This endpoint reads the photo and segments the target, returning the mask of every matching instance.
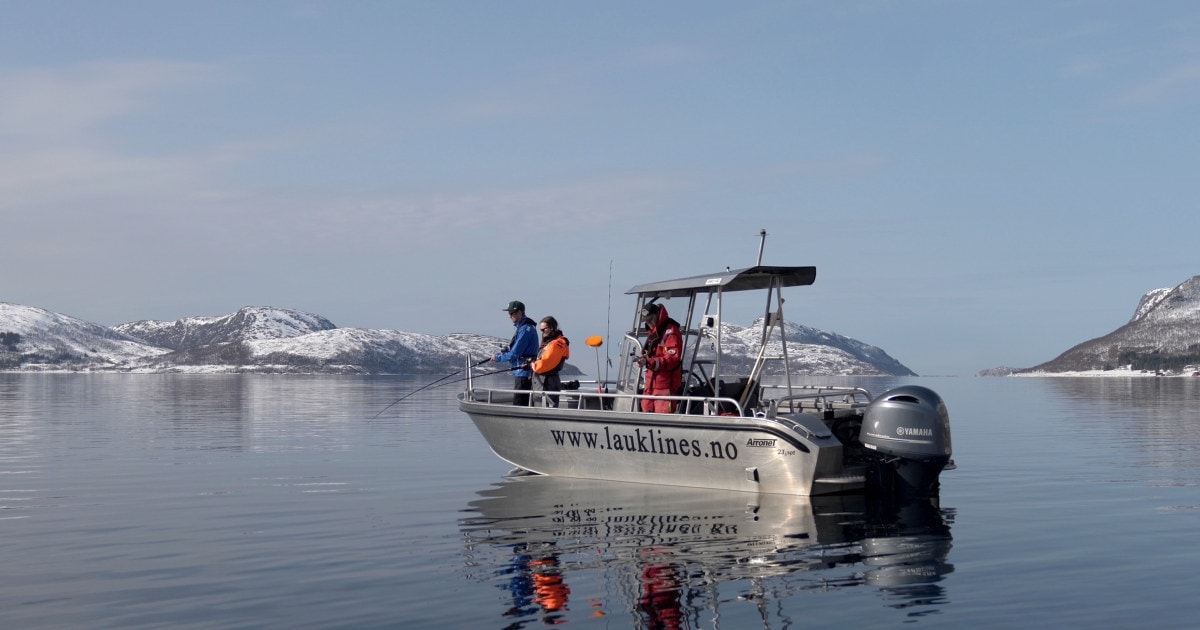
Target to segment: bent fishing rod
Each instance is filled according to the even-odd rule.
[[[470,376],[450,381],[442,382],[449,378],[463,372],[463,369],[458,369],[440,378],[410,392],[394,401],[382,409],[367,421],[373,421],[379,417],[390,408],[409,397],[417,393],[435,386],[436,385],[447,385],[464,381],[471,377]],[[474,377],[481,378],[493,375],[506,373],[521,369],[529,369],[529,364],[523,364],[518,366],[477,375]],[[473,364],[468,367],[473,368],[493,360],[489,357]]]

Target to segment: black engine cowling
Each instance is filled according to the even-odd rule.
[[[888,390],[873,400],[866,409],[859,438],[871,465],[872,484],[900,494],[928,495],[937,491],[940,472],[950,463],[952,452],[949,419],[945,404],[938,394],[923,386],[907,385]]]

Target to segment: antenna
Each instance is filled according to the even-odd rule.
[[[765,240],[768,232],[764,229],[760,229],[760,246],[758,252],[758,256],[756,266],[761,266],[762,262],[763,251],[765,244]]]
[[[612,292],[613,259],[610,258],[608,285],[608,311],[606,325],[605,339],[611,341],[611,314]],[[608,382],[609,373],[608,369],[611,365],[611,359],[607,345],[605,351],[606,364],[605,368],[604,381]],[[597,372],[597,379],[600,380],[600,374]]]

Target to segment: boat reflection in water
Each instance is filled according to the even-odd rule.
[[[795,593],[860,586],[877,588],[889,608],[906,609],[906,615],[932,613],[946,603],[940,580],[954,569],[946,560],[951,546],[952,511],[941,509],[935,496],[898,504],[874,501],[862,495],[804,497],[540,476],[516,476],[478,493],[460,521],[471,579],[492,582],[506,591],[506,609],[499,611],[517,627],[534,619],[551,624],[591,616],[632,615],[637,626],[653,628],[698,627],[705,618],[737,619],[739,608],[751,619],[794,615],[812,622],[820,616],[785,601]]]

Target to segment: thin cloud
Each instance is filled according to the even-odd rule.
[[[874,172],[891,165],[892,161],[887,155],[872,153],[856,153],[828,157],[817,160],[800,160],[778,164],[762,170],[762,174],[773,177],[787,176],[838,178],[851,178]]]
[[[635,69],[661,67],[672,67],[684,64],[690,64],[705,61],[709,55],[699,47],[672,43],[663,43],[626,49],[614,56],[612,63],[601,64],[602,66]]]
[[[221,68],[204,64],[123,61],[90,63],[62,68],[37,68],[0,76],[0,165],[0,210],[23,212],[29,230],[40,230],[47,215],[77,221],[80,226],[136,225],[143,235],[214,232],[213,219],[219,216],[223,234],[245,234],[267,242],[277,240],[337,244],[376,240],[422,245],[429,237],[450,232],[483,236],[544,228],[548,218],[558,221],[600,223],[622,220],[655,209],[670,192],[693,184],[674,175],[623,175],[514,189],[475,190],[451,185],[450,192],[365,196],[355,193],[310,190],[302,197],[236,183],[226,175],[283,146],[328,140],[327,135],[354,135],[356,128],[316,130],[307,128],[297,136],[219,141],[201,149],[168,154],[143,155],[119,145],[120,136],[106,136],[106,126],[154,110],[169,90],[200,88],[226,77]]]
[[[1093,58],[1077,58],[1063,64],[1059,69],[1062,76],[1069,77],[1082,77],[1097,76],[1109,69],[1109,64],[1099,59]]]
[[[0,77],[0,187],[5,205],[28,207],[55,201],[66,202],[83,198],[119,196],[145,196],[156,191],[178,190],[210,170],[211,165],[226,162],[239,150],[223,147],[188,155],[140,155],[120,150],[105,132],[105,125],[155,109],[159,97],[172,88],[207,85],[223,75],[217,68],[203,64],[154,61],[113,61],[86,63],[68,67],[26,69]]]
[[[1192,62],[1168,70],[1128,90],[1112,99],[1112,105],[1123,107],[1152,107],[1182,100],[1190,100],[1200,96],[1200,62]]]
[[[549,114],[553,108],[548,102],[552,99],[542,98],[532,98],[527,95],[523,96],[505,95],[497,93],[455,103],[448,108],[448,114],[452,119],[468,121],[489,121],[532,117],[542,114]]]
[[[666,43],[622,49],[611,54],[592,58],[562,58],[544,59],[523,69],[514,69],[513,77],[486,90],[451,104],[447,109],[452,117],[468,121],[528,118],[551,115],[594,105],[605,91],[601,86],[622,82],[625,76],[632,73],[653,72],[701,62],[708,58],[704,52],[692,46]]]
[[[68,67],[25,69],[0,78],[0,135],[9,140],[63,141],[94,132],[102,123],[151,108],[155,94],[167,88],[208,83],[220,76],[220,72],[212,66],[205,64],[151,61],[110,61],[86,63]]]
[[[499,189],[460,193],[436,193],[365,199],[346,199],[324,203],[311,203],[299,209],[292,207],[291,217],[305,231],[330,241],[360,242],[364,239],[422,246],[430,237],[453,233],[472,238],[485,238],[491,235],[500,242],[512,235],[529,235],[553,225],[596,225],[635,220],[659,209],[667,193],[694,186],[685,178],[669,175],[631,175],[512,189]]]

